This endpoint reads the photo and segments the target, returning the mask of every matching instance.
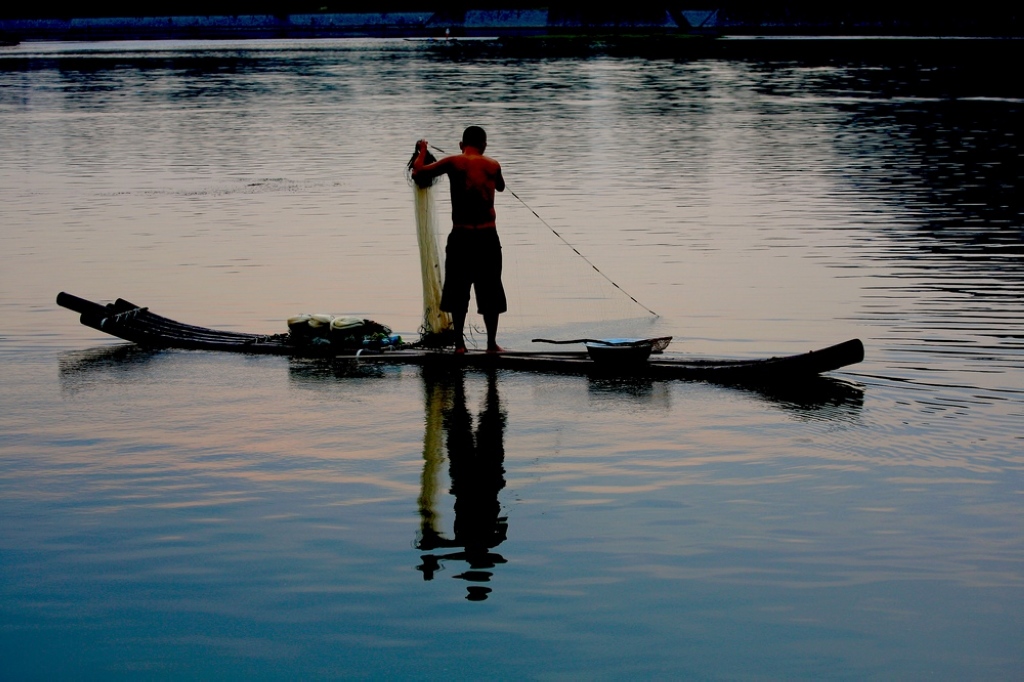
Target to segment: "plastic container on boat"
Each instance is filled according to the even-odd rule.
[[[602,364],[617,364],[626,365],[643,363],[647,361],[652,352],[653,345],[649,340],[637,339],[608,339],[603,343],[586,342],[585,346],[591,359]]]

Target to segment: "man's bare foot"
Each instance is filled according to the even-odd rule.
[[[504,348],[497,345],[487,347],[486,352],[490,354],[499,354],[505,352]]]
[[[457,346],[454,351],[455,355],[465,355],[467,351],[466,347],[464,346]]]

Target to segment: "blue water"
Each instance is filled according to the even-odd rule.
[[[660,59],[447,52],[397,40],[238,43],[27,44],[0,51],[0,533],[0,654],[5,678],[367,678],[1018,679],[1024,657],[1024,485],[1020,118],[1023,93],[976,74],[973,41],[955,41],[965,59],[855,57]],[[677,355],[747,357],[802,351],[859,336],[866,343],[866,362],[832,374],[818,394],[775,394],[695,383],[618,381],[509,372],[426,375],[419,369],[129,348],[84,326],[52,301],[61,289],[98,301],[122,297],[186,322],[248,331],[279,332],[288,316],[307,311],[365,315],[414,337],[421,305],[411,194],[401,169],[418,137],[451,150],[467,124],[483,124],[511,189],[599,268],[661,317],[653,319],[597,276],[511,195],[497,203],[511,309],[502,321],[502,343],[527,349],[533,336],[671,334]]]

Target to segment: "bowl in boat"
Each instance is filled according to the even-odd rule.
[[[590,358],[596,362],[604,364],[618,364],[623,365],[643,363],[647,361],[652,351],[652,344],[649,340],[641,339],[619,338],[615,339],[605,339],[602,343],[590,342],[585,343]]]

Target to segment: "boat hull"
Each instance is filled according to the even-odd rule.
[[[82,324],[144,347],[345,359],[362,362],[490,368],[551,373],[704,381],[722,384],[764,385],[797,383],[863,361],[864,347],[860,340],[855,339],[803,354],[751,360],[719,360],[686,358],[659,354],[646,362],[632,363],[596,362],[584,351],[509,352],[498,354],[471,351],[457,356],[450,352],[412,347],[385,351],[363,350],[339,350],[330,346],[295,345],[287,334],[263,335],[216,330],[184,324],[155,314],[123,299],[104,305],[62,292],[57,298],[58,305],[80,313]]]

